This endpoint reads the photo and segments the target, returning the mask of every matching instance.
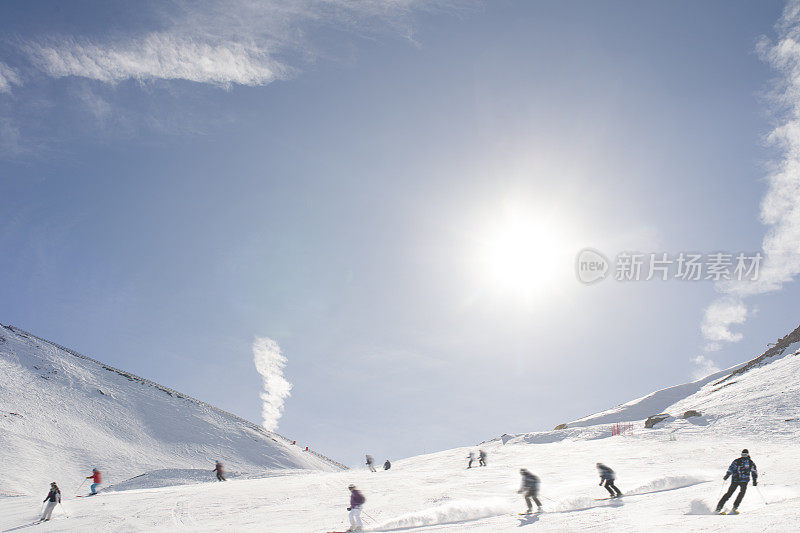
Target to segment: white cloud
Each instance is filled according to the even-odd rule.
[[[714,361],[702,355],[700,355],[692,359],[692,362],[697,366],[692,375],[692,379],[695,380],[701,379],[707,376],[720,371],[720,369]]]
[[[10,93],[13,85],[21,85],[22,83],[19,75],[16,70],[2,62],[0,62],[0,93]]]
[[[180,79],[197,82],[219,84],[263,85],[285,76],[291,70],[273,59],[268,52],[254,43],[228,42],[216,44],[163,33],[153,33],[134,40],[106,45],[84,43],[69,39],[47,46],[29,46],[28,50],[36,66],[52,77],[78,76],[105,82],[117,82],[127,79],[147,80],[156,78],[170,80]]]
[[[254,342],[252,348],[255,366],[263,381],[263,390],[260,396],[262,401],[262,426],[269,431],[275,431],[278,426],[278,422],[282,415],[286,398],[290,396],[292,384],[287,381],[283,375],[283,369],[287,361],[278,344],[273,340],[267,337],[257,337]]]
[[[24,153],[25,151],[21,143],[21,137],[19,127],[9,119],[0,117],[0,155],[7,156],[16,156]]]
[[[720,342],[737,342],[743,338],[742,333],[733,333],[730,329],[732,325],[738,325],[744,323],[748,315],[747,308],[740,299],[733,297],[721,298],[714,302],[705,309],[704,318],[701,328],[704,337],[718,347]]]
[[[23,48],[37,69],[52,77],[78,76],[109,83],[130,79],[143,80],[155,79],[182,80],[228,86],[233,84],[262,85],[288,77],[303,63],[316,57],[318,48],[311,44],[307,31],[325,27],[334,30],[367,33],[377,26],[388,26],[401,35],[412,35],[405,22],[411,9],[442,3],[435,0],[400,0],[388,1],[366,0],[306,0],[280,1],[231,0],[223,3],[207,1],[160,3],[157,18],[164,21],[162,28],[126,36],[66,37],[50,37],[44,42],[28,42]]]
[[[768,227],[762,243],[764,260],[757,280],[742,282],[726,282],[718,284],[718,289],[726,294],[707,307],[701,329],[712,348],[719,346],[721,342],[738,342],[743,335],[731,332],[730,326],[744,323],[749,313],[743,299],[751,296],[780,290],[785,283],[790,282],[800,273],[800,2],[794,0],[788,3],[778,24],[779,34],[777,43],[762,42],[759,47],[763,57],[780,73],[779,84],[773,96],[774,112],[780,123],[768,136],[767,141],[779,150],[780,158],[766,179],[768,187],[760,205],[760,220]]]

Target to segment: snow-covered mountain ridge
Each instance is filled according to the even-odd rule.
[[[19,329],[0,325],[0,440],[2,455],[0,470],[0,492],[25,493],[56,478],[79,479],[97,466],[106,473],[107,484],[114,484],[146,472],[169,469],[211,470],[215,460],[221,460],[232,471],[251,475],[271,470],[302,469],[338,470],[343,467],[331,459],[292,444],[290,440],[248,421],[169,388],[112,367]]]
[[[800,356],[800,326],[772,345],[762,354],[750,360],[692,382],[666,388],[607,410],[559,426],[558,430],[502,436],[502,440],[520,439],[529,442],[552,442],[570,438],[601,438],[611,436],[612,424],[629,423],[636,427],[643,427],[648,418],[658,427],[677,427],[682,424],[705,425],[714,424],[718,430],[724,430],[732,434],[751,434],[769,429],[771,435],[795,434],[795,428],[789,429],[790,424],[800,424]],[[696,411],[700,416],[683,417]]]

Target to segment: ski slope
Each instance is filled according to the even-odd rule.
[[[488,467],[466,469],[466,454],[477,447],[456,449],[395,461],[390,471],[273,470],[268,477],[246,473],[225,483],[210,483],[190,470],[159,471],[121,488],[92,498],[73,498],[78,484],[69,478],[59,479],[66,500],[50,523],[25,527],[35,519],[48,485],[44,483],[36,494],[0,498],[0,531],[240,531],[309,532],[343,531],[347,526],[348,484],[355,483],[367,498],[363,514],[367,531],[472,531],[477,532],[614,530],[619,531],[797,531],[800,523],[800,448],[797,444],[800,429],[799,357],[794,343],[788,341],[778,351],[739,374],[730,371],[660,395],[659,403],[638,400],[594,416],[603,423],[585,424],[589,417],[564,430],[504,436],[479,445],[488,452]],[[743,447],[748,447],[760,471],[759,487],[750,487],[737,517],[710,514],[723,488],[722,475]],[[521,466],[540,476],[544,514],[519,517],[526,506],[518,490]],[[625,497],[620,500],[595,500],[606,496],[594,469],[599,460],[614,468]],[[610,422],[631,421],[635,429],[628,435],[611,437]],[[661,412],[673,415],[651,429],[644,429],[644,418]],[[679,418],[688,409],[700,411],[702,416]]]
[[[104,472],[106,486],[116,484],[143,473],[166,468],[192,469],[206,472],[211,479],[215,460],[221,460],[231,472],[264,473],[275,470],[313,469],[338,470],[336,465],[297,446],[278,435],[196,400],[128,373],[80,356],[21,331],[0,326],[0,373],[3,377],[0,387],[0,494],[30,493],[54,480],[80,480],[97,467]]]

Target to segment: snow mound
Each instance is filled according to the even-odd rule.
[[[692,476],[669,476],[662,478],[656,479],[648,483],[627,492],[626,495],[639,495],[678,489],[684,488],[708,482],[708,480]]]
[[[693,499],[690,504],[690,510],[685,514],[690,515],[710,515],[715,514],[710,505],[706,502],[702,500],[698,499]]]
[[[512,513],[515,508],[504,499],[494,498],[475,500],[455,500],[448,503],[417,512],[411,512],[381,523],[371,529],[378,531],[390,531],[408,528],[437,525],[453,524],[477,520]]]

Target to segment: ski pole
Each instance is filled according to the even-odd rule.
[[[376,523],[377,523],[377,519],[376,521],[372,516],[367,513],[362,509],[362,514],[366,516],[367,518]]]
[[[86,479],[85,478],[76,490],[76,496],[78,491],[79,491],[86,481]]]
[[[725,488],[726,479],[723,479],[720,491],[719,492],[717,498],[718,499],[720,498]]]
[[[769,505],[769,503],[764,497],[759,487],[756,485],[755,487],[765,505]]]

